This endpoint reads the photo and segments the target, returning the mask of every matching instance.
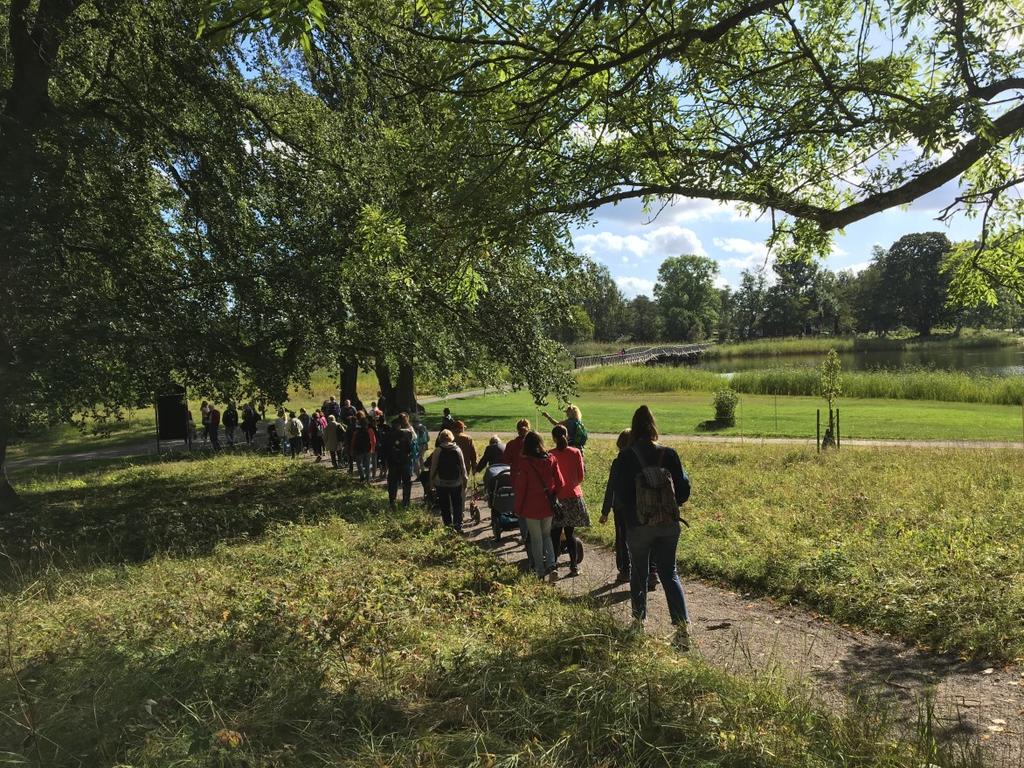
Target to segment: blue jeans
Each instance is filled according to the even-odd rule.
[[[552,516],[540,519],[525,518],[528,531],[529,550],[535,572],[539,578],[543,579],[549,568],[553,568],[555,564],[555,554],[551,534]]]
[[[661,579],[672,623],[679,624],[689,621],[684,592],[677,572],[676,555],[681,525],[677,522],[670,522],[661,525],[632,527],[627,530],[627,543],[631,564],[630,585],[633,617],[643,620],[647,617],[647,584],[650,560],[656,565]]]
[[[368,481],[372,479],[371,472],[371,453],[361,453],[356,455],[356,461],[359,473],[360,480]]]

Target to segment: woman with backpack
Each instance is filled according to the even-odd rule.
[[[435,494],[440,507],[444,524],[461,533],[463,521],[464,491],[468,478],[463,454],[454,440],[454,436],[450,430],[445,429],[441,431],[437,439],[437,446],[431,458],[429,481],[431,490]]]
[[[633,620],[642,626],[647,614],[647,578],[649,561],[653,559],[657,566],[663,586],[671,620],[676,627],[675,645],[682,650],[689,649],[688,616],[684,592],[677,571],[676,555],[681,523],[679,508],[690,496],[690,482],[674,449],[656,443],[659,435],[654,416],[645,404],[637,409],[632,418],[630,448],[621,452],[617,459],[614,494],[616,509],[621,510],[625,520],[626,538],[632,568],[630,582]]]
[[[556,494],[561,506],[553,516],[551,534],[556,563],[562,544],[562,535],[564,531],[570,563],[570,575],[575,576],[579,574],[577,558],[581,548],[574,534],[576,527],[589,527],[590,521],[584,500],[581,485],[585,477],[584,460],[580,449],[569,446],[567,431],[563,425],[557,425],[551,432],[556,445],[555,449],[551,452],[563,477],[564,485]]]
[[[556,496],[565,483],[556,458],[545,451],[541,437],[535,432],[531,431],[526,434],[513,483],[514,491],[514,511],[519,518],[526,521],[531,559],[538,579],[543,579],[547,574],[553,583],[558,577],[555,567],[556,558],[551,533]]]
[[[580,409],[573,404],[569,404],[565,410],[565,414],[566,418],[560,422],[556,422],[546,411],[541,414],[554,426],[562,425],[566,428],[568,436],[568,442],[569,446],[583,450],[588,438],[588,433],[582,422],[582,417]]]
[[[375,455],[377,444],[376,432],[369,422],[367,415],[364,411],[358,411],[356,421],[356,427],[352,431],[350,449],[355,458],[360,480],[367,482],[372,481],[371,468],[371,456]]]
[[[386,438],[388,444],[386,452],[387,462],[387,481],[389,504],[392,511],[396,510],[396,503],[399,484],[402,488],[402,506],[407,509],[410,503],[413,467],[416,454],[416,434],[410,425],[408,413],[402,412],[394,420]]]
[[[616,583],[629,582],[631,574],[631,568],[629,552],[626,541],[627,537],[625,514],[615,502],[615,486],[620,457],[630,444],[630,430],[622,430],[617,439],[616,446],[618,454],[610,466],[599,523],[606,523],[610,512],[614,517],[615,541],[614,548],[618,573]],[[655,590],[658,582],[657,567],[652,558],[649,565],[648,580],[648,591]]]

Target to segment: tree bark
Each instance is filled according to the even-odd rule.
[[[11,512],[18,503],[18,497],[7,476],[6,463],[6,453],[8,445],[8,435],[5,426],[0,425],[0,514]]]
[[[358,407],[360,407],[357,389],[359,368],[355,362],[345,361],[340,365],[340,401],[349,400]]]
[[[415,415],[417,406],[415,393],[413,361],[400,361],[397,380],[394,388],[393,399],[389,399],[389,415],[392,411],[396,414],[403,411],[411,415]]]
[[[390,368],[386,362],[379,360],[375,360],[374,368],[377,376],[380,395],[383,399],[388,413],[394,410],[394,388],[392,383],[391,372]]]

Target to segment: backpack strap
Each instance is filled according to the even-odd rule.
[[[649,467],[649,465],[642,455],[637,446],[632,446],[630,450],[636,455],[641,466],[641,471]],[[660,469],[664,459],[665,451],[660,449],[662,448],[653,443],[651,444],[658,449],[658,459],[656,467]]]

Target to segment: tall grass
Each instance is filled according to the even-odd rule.
[[[110,549],[108,565],[67,569],[57,564],[8,582],[0,601],[0,620],[5,628],[4,664],[0,670],[0,749],[7,762],[41,767],[108,765],[207,767],[419,765],[588,767],[670,765],[797,768],[858,765],[862,768],[967,765],[968,761],[945,756],[929,733],[902,738],[878,709],[832,714],[813,704],[806,690],[770,676],[746,681],[712,669],[697,658],[681,658],[660,643],[624,629],[588,601],[571,601],[443,529],[422,512],[389,513],[376,495],[318,467],[261,459],[224,457],[208,461],[153,466],[38,482],[28,495],[27,516],[60,504],[85,509],[91,521],[126,485],[132,498],[149,485],[160,517],[174,518],[173,498],[203,509],[202,492],[217,500],[217,515],[245,517],[246,489],[261,499],[276,494],[293,521],[255,538],[200,543],[182,549],[201,556],[158,555],[127,565]],[[81,542],[74,514],[49,531],[69,542]],[[303,509],[324,510],[334,504],[343,518],[305,519]],[[314,473],[325,476],[315,493],[304,492]]]
[[[684,572],[726,583],[732,587],[803,602],[839,621],[877,629],[940,650],[1012,661],[1024,655],[1024,565],[1019,544],[1024,536],[1024,453],[1012,450],[976,452],[945,450],[911,451],[844,448],[840,453],[817,454],[814,449],[779,446],[714,446],[680,443],[675,445],[691,478],[693,494],[683,513],[690,525],[680,540],[679,561]],[[591,440],[587,446],[588,482],[583,485],[588,504],[600,506],[615,446],[609,441]],[[584,530],[608,543],[615,533],[609,524]]]
[[[818,394],[819,371],[810,367],[777,368],[736,372],[729,377],[704,370],[682,367],[677,368],[660,366],[621,366],[595,369],[579,373],[577,378],[581,392],[591,393],[603,391],[655,393],[660,392],[713,391],[727,385],[741,393],[769,395],[814,396]],[[1024,380],[1020,377],[1004,377],[970,374],[965,372],[924,369],[898,369],[890,370],[843,372],[843,396],[854,398],[875,398],[956,402],[1002,405],[1015,405],[1024,401]]]
[[[717,345],[708,350],[707,356],[720,358],[825,354],[832,348],[841,353],[864,350],[883,351],[900,351],[942,346],[949,348],[994,348],[1006,346],[1015,346],[1021,343],[1021,337],[1009,334],[982,331],[955,336],[951,334],[926,337],[794,337],[762,339],[752,341]]]

